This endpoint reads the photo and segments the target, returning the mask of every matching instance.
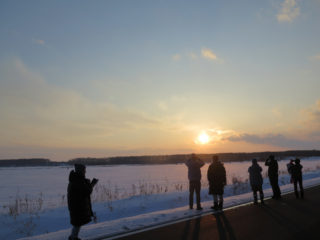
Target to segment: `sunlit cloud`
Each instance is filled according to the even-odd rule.
[[[320,54],[318,54],[309,58],[312,60],[319,61],[320,61]]]
[[[34,43],[40,45],[45,45],[45,41],[41,39],[37,39],[33,38],[32,41]]]
[[[188,58],[192,60],[194,60],[198,59],[198,57],[195,53],[191,52],[189,53],[188,54]]]
[[[207,48],[203,48],[201,51],[201,54],[203,58],[210,60],[216,60],[218,59],[217,56],[211,49]]]
[[[285,0],[282,4],[282,6],[277,15],[277,20],[280,22],[291,22],[297,17],[300,15],[300,8],[298,5],[296,0]]]
[[[156,106],[161,110],[163,111],[167,111],[168,110],[170,106],[174,108],[180,106],[186,102],[187,100],[187,98],[183,96],[175,95],[172,96],[167,99],[161,100],[160,100],[156,102]]]
[[[172,56],[172,59],[175,61],[179,61],[181,59],[181,55],[180,54],[176,54]]]
[[[307,108],[301,110],[302,120],[303,118],[302,123],[304,126],[308,126],[307,130],[314,132],[320,132],[320,98],[315,104]]]
[[[164,111],[168,110],[168,106],[166,102],[162,101],[161,101],[157,103],[158,108],[163,111]]]
[[[285,149],[305,149],[305,148],[309,149],[311,147],[315,147],[313,148],[319,147],[319,143],[316,141],[313,142],[308,140],[299,139],[295,137],[289,137],[285,136],[282,134],[270,134],[262,135],[243,133],[241,134],[240,134],[229,137],[225,139],[232,142],[245,142],[257,145],[266,145],[284,148]]]
[[[161,123],[158,120],[148,116],[144,113],[135,109],[121,108],[109,102],[98,102],[87,98],[75,91],[58,87],[50,84],[39,74],[32,71],[19,59],[15,59],[5,64],[0,64],[0,70],[2,75],[0,93],[0,105],[1,115],[0,122],[1,126],[0,133],[0,145],[17,144],[26,144],[26,139],[28,139],[27,143],[32,145],[53,146],[92,146],[101,147],[107,144],[116,144],[117,140],[111,137],[125,131],[135,131],[139,129],[153,128]]]
[[[121,107],[111,102],[87,98],[76,91],[50,84],[42,75],[31,69],[20,59],[16,58],[9,61],[0,62],[1,81],[0,98],[0,149],[6,149],[6,152],[0,152],[0,156],[13,156],[19,148],[24,149],[28,156],[39,156],[35,154],[42,149],[48,149],[42,153],[50,158],[55,155],[56,149],[62,149],[69,156],[75,152],[90,155],[96,151],[107,156],[111,154],[145,154],[178,153],[190,148],[193,144],[192,139],[192,132],[186,127],[188,123],[182,109],[187,98],[182,95],[173,95],[167,99],[159,101],[156,106],[162,108],[162,112],[156,111],[146,112],[142,109],[130,107]]]
[[[207,128],[209,129],[204,129],[199,132],[194,141],[194,143],[199,144],[203,144],[205,138],[205,143],[208,144],[215,144],[223,142],[225,139],[236,134],[235,131],[231,130],[222,129],[218,128]]]

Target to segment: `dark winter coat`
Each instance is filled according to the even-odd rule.
[[[190,159],[185,163],[188,168],[188,177],[189,181],[200,181],[201,179],[201,172],[200,168],[204,165],[204,162],[200,159]]]
[[[211,163],[209,167],[207,172],[207,176],[209,183],[209,194],[217,194],[222,195],[224,192],[224,187],[226,184],[226,173],[224,165],[220,162],[215,162],[217,163]]]
[[[268,166],[268,176],[271,177],[277,177],[278,175],[278,162],[275,160],[267,160],[265,163],[266,166]]]
[[[262,186],[263,182],[263,179],[261,174],[262,170],[262,168],[257,163],[253,163],[252,166],[250,166],[248,170],[249,174],[250,184],[252,186]]]
[[[301,178],[302,176],[302,170],[303,166],[300,164],[295,163],[292,167],[291,169],[292,173],[292,177],[295,181],[296,178],[297,180]]]
[[[294,166],[295,165],[291,162],[287,164],[287,169],[289,174],[292,175],[292,169]]]
[[[67,193],[68,201],[68,205],[70,216],[70,221],[73,226],[80,226],[86,224],[90,222],[93,215],[91,204],[91,200],[90,196],[92,192],[93,188],[90,183],[90,180],[85,178],[84,176],[72,170],[69,175],[68,194]]]

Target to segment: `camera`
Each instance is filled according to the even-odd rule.
[[[94,178],[93,177],[91,184],[94,185],[98,182],[98,179]]]

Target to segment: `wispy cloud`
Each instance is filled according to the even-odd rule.
[[[314,147],[318,146],[319,148],[319,143],[301,139],[298,139],[294,137],[288,137],[284,135],[280,134],[271,134],[261,135],[242,133],[244,134],[240,134],[232,136],[231,136],[225,139],[226,140],[234,142],[245,142],[253,144],[258,144],[267,145],[284,148],[289,149],[301,149]]]
[[[311,60],[320,61],[320,54],[316,54],[318,55],[311,56],[310,59]]]
[[[218,62],[223,63],[223,60],[216,55],[210,48],[202,48],[200,51],[199,55],[192,51],[187,53],[181,54],[176,54],[171,57],[173,61],[179,61],[182,59],[186,58],[190,60],[196,60],[200,57],[210,61],[214,61]]]
[[[36,39],[34,38],[33,37],[32,42],[38,45],[43,45],[44,46],[45,45],[45,41],[41,39]]]
[[[110,146],[118,143],[114,137],[112,142],[110,136],[115,135],[120,135],[127,131],[140,131],[136,129],[152,128],[156,125],[161,124],[158,120],[148,116],[144,113],[136,109],[122,108],[109,102],[101,101],[96,101],[87,98],[75,91],[55,86],[47,82],[43,76],[32,71],[19,59],[15,59],[4,63],[0,62],[1,81],[0,96],[0,109],[1,113],[0,124],[2,126],[0,130],[0,145],[11,143],[14,144],[25,144],[27,138],[29,144],[33,145],[52,146],[59,146],[68,145],[69,147],[78,146],[93,146],[100,147],[106,144]]]
[[[168,110],[168,106],[166,102],[162,101],[159,101],[157,104],[158,108],[163,111],[164,111]]]
[[[181,59],[181,55],[180,54],[176,54],[172,56],[172,60],[177,61],[179,61]]]
[[[211,49],[207,48],[202,48],[201,53],[202,57],[209,60],[218,60],[217,56]]]
[[[156,102],[156,105],[160,110],[165,111],[169,110],[170,108],[175,109],[175,107],[179,106],[180,109],[181,107],[181,105],[185,104],[185,103],[187,99],[186,97],[177,95],[173,95],[167,99],[163,99]]]
[[[196,54],[192,52],[188,53],[188,55],[189,59],[194,60],[198,59],[198,58],[197,54]]]
[[[296,0],[285,0],[282,4],[282,6],[277,15],[277,20],[280,22],[291,22],[297,17],[300,15],[300,8],[298,5]]]
[[[308,129],[310,129],[310,131],[315,132],[319,131],[320,133],[320,98],[315,104],[301,111],[302,117],[303,119],[302,124],[308,126]]]

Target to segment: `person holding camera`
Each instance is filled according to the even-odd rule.
[[[265,164],[267,167],[268,165],[268,175],[270,183],[272,188],[273,194],[272,198],[275,199],[281,199],[281,192],[278,183],[278,163],[274,156],[272,155],[271,155],[266,159]]]
[[[194,154],[192,154],[190,159],[188,159],[186,163],[185,163],[188,168],[189,189],[189,208],[193,210],[193,196],[195,191],[196,195],[197,210],[201,210],[203,209],[201,206],[200,200],[201,182],[201,172],[200,168],[204,165],[204,162]]]
[[[295,164],[292,167],[292,178],[294,186],[294,190],[296,198],[299,198],[299,194],[297,185],[299,184],[300,192],[300,196],[302,200],[304,197],[304,191],[302,181],[302,170],[303,166],[300,163],[300,159],[296,158],[295,160]]]
[[[70,222],[73,227],[71,234],[67,240],[80,240],[78,236],[81,226],[86,224],[90,222],[92,218],[96,218],[95,217],[92,211],[91,200],[91,195],[93,188],[99,180],[95,179],[95,178],[91,181],[85,177],[86,171],[86,167],[81,164],[74,164],[75,170],[70,171],[69,177],[69,181],[67,193],[68,203],[68,207],[70,215]]]

